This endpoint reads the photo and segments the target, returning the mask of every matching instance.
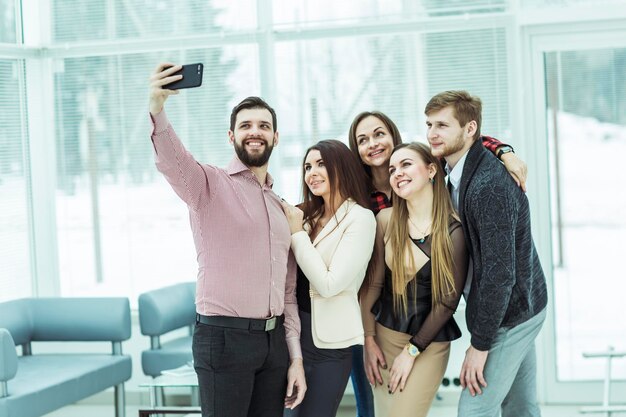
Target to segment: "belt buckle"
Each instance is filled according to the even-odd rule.
[[[265,329],[263,330],[268,331],[273,330],[276,326],[276,321],[277,321],[276,317],[273,317],[265,321]]]

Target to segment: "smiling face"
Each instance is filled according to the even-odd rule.
[[[394,192],[403,199],[407,199],[424,189],[424,187],[431,186],[430,181],[435,175],[436,171],[436,167],[432,164],[427,164],[417,152],[408,148],[397,149],[392,155],[389,162],[390,184]]]
[[[254,108],[250,109],[244,109],[237,113],[234,131],[229,131],[230,142],[234,145],[235,151],[240,160],[246,165],[250,167],[260,167],[266,165],[272,152],[274,146],[278,145],[278,133],[273,131],[272,119],[272,115],[267,109],[261,108]]]
[[[377,167],[385,165],[388,161],[394,146],[394,142],[389,130],[381,120],[374,116],[368,116],[358,123],[356,130],[356,141],[360,158],[363,163],[371,167]]]
[[[313,195],[321,197],[326,201],[330,198],[331,188],[327,170],[319,150],[313,149],[307,155],[304,164],[304,180]]]

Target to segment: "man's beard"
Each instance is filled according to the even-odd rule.
[[[271,146],[264,140],[260,140],[265,143],[265,148],[263,152],[259,154],[251,154],[247,152],[243,143],[239,145],[235,140],[234,145],[236,154],[241,161],[247,166],[252,167],[260,167],[265,165],[268,161],[273,150],[273,146]]]
[[[450,145],[451,146],[445,146],[440,157],[446,157],[454,154],[458,152],[463,149],[465,143],[463,139],[463,132],[461,132]]]

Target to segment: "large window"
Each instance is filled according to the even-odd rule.
[[[29,216],[30,185],[28,171],[28,145],[25,117],[24,84],[23,61],[17,60],[0,59],[0,229],[0,257],[2,264],[0,271],[0,301],[31,295],[31,265],[29,241],[30,229]]]
[[[28,236],[36,237],[40,220],[29,235],[29,156],[42,151],[30,148],[24,113],[29,108],[29,121],[46,120],[54,150],[47,175],[56,189],[52,201],[56,223],[44,219],[56,246],[48,255],[58,263],[58,283],[50,289],[65,295],[116,294],[134,296],[143,290],[195,278],[197,267],[186,208],[154,167],[147,107],[148,77],[158,62],[205,63],[203,87],[189,90],[169,99],[166,110],[177,132],[199,161],[225,166],[233,154],[226,135],[231,107],[248,95],[263,95],[277,109],[281,141],[269,169],[276,178],[275,191],[295,203],[300,198],[300,165],[305,148],[319,139],[334,138],[346,141],[350,122],[362,110],[381,110],[397,123],[405,141],[425,139],[423,108],[430,96],[446,89],[465,89],[481,97],[484,103],[483,132],[518,146],[524,139],[515,134],[512,116],[518,111],[519,95],[512,58],[517,58],[521,20],[513,13],[555,4],[547,1],[524,0],[516,4],[506,0],[463,0],[437,1],[373,0],[358,2],[287,0],[183,0],[174,3],[157,0],[52,0],[24,24],[37,25],[29,47],[2,62],[2,127],[0,142],[10,145],[0,149],[0,187],[7,187],[13,178],[16,190],[2,195],[2,204],[14,208],[3,216],[3,234],[19,226],[20,246],[6,243],[3,250],[20,251],[11,258],[27,278],[31,275]],[[0,44],[14,54],[22,26],[19,0],[0,0]],[[25,75],[42,85],[42,103],[23,99]],[[32,281],[26,278],[15,293],[28,293]],[[41,178],[33,178],[33,194],[37,196]],[[22,60],[27,56],[29,72],[24,74]],[[587,4],[586,0],[569,0],[563,3]]]
[[[604,377],[605,370],[598,360],[584,358],[582,353],[606,350],[609,345],[623,350],[626,322],[620,319],[624,312],[622,297],[625,289],[622,260],[626,235],[626,194],[621,191],[626,176],[622,167],[622,157],[626,149],[626,48],[557,52],[546,53],[546,88],[549,149],[551,163],[552,229],[557,375],[560,381],[578,381]],[[614,375],[623,375],[626,365],[616,360]]]
[[[509,110],[508,67],[505,45],[506,31],[501,28],[437,33],[414,33],[282,42],[276,44],[275,67],[279,83],[277,108],[281,135],[281,180],[279,184],[283,194],[296,201],[300,194],[301,159],[306,148],[320,139],[337,138],[347,142],[348,130],[351,122],[358,113],[368,110],[379,110],[390,116],[398,126],[405,141],[424,140],[425,127],[423,109],[428,99],[433,95],[448,89],[465,89],[482,98],[484,105],[483,132],[506,140],[510,140],[511,130]],[[490,63],[487,65],[462,65],[468,55],[473,61]]]
[[[211,2],[188,0],[173,5],[157,1],[112,1],[57,0],[52,3],[51,39],[55,45],[68,43],[81,51],[77,57],[60,49],[54,54],[54,108],[56,155],[56,208],[60,287],[62,295],[119,294],[134,296],[142,291],[175,282],[195,279],[197,267],[187,211],[154,167],[147,110],[148,76],[158,62],[165,60],[181,63],[203,62],[205,70],[203,86],[170,98],[165,108],[176,130],[198,161],[225,166],[233,154],[226,135],[231,107],[248,95],[264,94],[277,111],[281,142],[269,168],[277,179],[275,191],[294,203],[300,198],[301,161],[305,148],[319,139],[336,138],[346,141],[350,122],[360,111],[376,109],[388,113],[399,126],[406,141],[424,138],[423,107],[430,96],[445,89],[465,88],[482,97],[485,102],[484,131],[508,141],[510,134],[508,64],[505,49],[507,30],[487,20],[471,29],[426,30],[419,25],[390,35],[382,26],[363,36],[336,37],[331,31],[303,37],[290,26],[325,21],[341,29],[357,22],[375,22],[378,16],[400,23],[409,19],[503,12],[504,2],[476,0],[470,3],[456,2],[444,8],[432,1],[418,7],[401,1],[375,1],[365,8],[342,3],[272,2],[249,0]],[[160,52],[156,44],[180,40],[180,49]],[[463,65],[467,54],[490,65]],[[273,33],[283,37],[292,30],[295,40],[275,40],[265,35]],[[200,47],[208,39],[214,46],[217,33],[226,35],[215,47]],[[121,41],[121,51],[111,55],[107,45]],[[272,92],[263,89],[261,79],[275,86]],[[85,41],[99,41],[87,52]],[[273,13],[255,9],[271,5]]]
[[[187,0],[172,2],[166,2],[158,0],[111,0],[103,1],[81,0],[52,0],[52,38],[54,42],[63,42],[108,41],[122,39],[168,39],[184,36],[193,36],[245,29],[252,29],[256,27],[256,0]]]
[[[57,217],[61,290],[63,295],[115,294],[134,295],[146,290],[175,282],[194,280],[197,268],[186,208],[155,169],[148,111],[148,77],[158,62],[165,60],[176,62],[204,62],[203,88],[183,91],[180,95],[171,97],[166,106],[167,113],[178,134],[199,161],[225,166],[230,159],[232,151],[226,135],[230,108],[246,94],[258,93],[256,47],[251,44],[231,47],[171,52],[88,57],[61,60],[55,77],[57,170]]]

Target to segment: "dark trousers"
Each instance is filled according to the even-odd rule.
[[[202,413],[202,417],[280,417],[283,413],[287,382],[287,372],[289,365],[289,355],[286,343],[284,326],[280,325],[268,332],[219,327],[197,323],[194,330],[192,347],[193,351],[194,365],[198,378]]]
[[[301,343],[307,388],[303,402],[292,411],[287,410],[284,417],[335,417],[347,385],[352,365],[352,351],[351,347],[340,349],[320,349],[314,345],[311,332],[311,315],[300,310],[301,328]]]

